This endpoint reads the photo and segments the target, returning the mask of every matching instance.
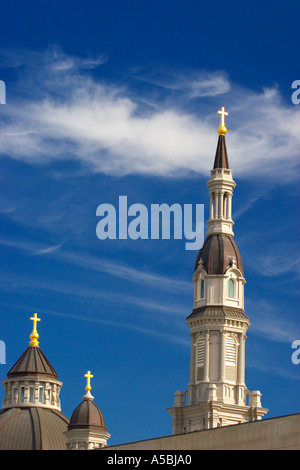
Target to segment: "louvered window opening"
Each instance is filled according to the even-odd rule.
[[[229,337],[226,337],[225,359],[225,363],[228,365],[235,366],[236,364],[236,344],[235,339],[231,336],[227,336]]]
[[[204,339],[202,338],[198,340],[197,345],[196,353],[197,355],[197,366],[203,366],[204,364]]]
[[[204,338],[200,337],[197,342],[196,345],[196,364],[197,368],[196,373],[196,380],[198,381],[203,380],[204,376]]]

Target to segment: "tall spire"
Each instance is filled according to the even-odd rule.
[[[224,117],[228,115],[223,106],[218,113],[222,116],[218,132],[219,136],[214,165],[207,185],[209,189],[210,205],[207,236],[197,256],[193,278],[194,288],[194,299],[193,310],[186,320],[190,328],[191,345],[190,378],[187,391],[175,391],[173,407],[168,409],[172,417],[173,434],[177,434],[245,422],[260,418],[268,411],[261,404],[259,391],[250,392],[245,385],[245,347],[246,331],[251,323],[244,312],[244,286],[245,282],[240,254],[233,238],[231,210],[231,202],[235,183],[232,177],[232,172],[229,168],[225,139],[226,130]]]
[[[219,136],[216,153],[215,156],[214,165],[214,169],[218,168],[229,169],[228,157],[227,152],[225,137],[224,135],[219,135]]]
[[[225,112],[225,108],[223,106],[217,113],[221,115],[220,125],[217,132],[218,132],[219,136],[217,148],[215,158],[214,165],[214,169],[218,168],[222,168],[229,169],[228,159],[225,138],[225,134],[227,133],[227,129],[225,126],[225,116],[228,116],[229,112]]]
[[[232,226],[233,226],[233,222],[231,214],[231,208],[233,189],[236,185],[232,177],[232,172],[229,168],[225,138],[226,130],[224,116],[228,115],[223,106],[219,112],[217,113],[221,115],[221,120],[220,125],[217,131],[219,135],[213,168],[211,171],[211,175],[210,180],[206,183],[209,189],[210,203],[210,213],[208,223],[207,235],[218,234],[222,234],[233,235]]]

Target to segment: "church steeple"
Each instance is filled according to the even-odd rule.
[[[218,168],[229,169],[227,153],[225,138],[226,132],[227,134],[227,129],[225,126],[225,116],[228,116],[229,112],[225,112],[225,108],[223,106],[218,112],[221,116],[220,125],[218,129],[219,138],[215,157],[214,165],[213,169]]]
[[[210,208],[207,235],[225,233],[223,234],[233,235],[232,227],[234,223],[232,219],[232,202],[233,190],[236,185],[232,177],[232,171],[229,167],[225,136],[227,130],[224,123],[224,114],[228,115],[224,110],[223,106],[220,112],[221,116],[221,122],[218,131],[219,136],[213,169],[211,171],[211,175],[210,179],[207,183],[209,190],[210,204]]]
[[[228,114],[223,107],[219,112],[221,120],[218,130],[219,138],[213,167],[208,183],[210,202],[210,211],[206,238],[196,260],[193,277],[194,289],[194,297],[193,310],[186,320],[190,328],[191,346],[190,377],[188,388],[185,392],[175,392],[174,406],[168,410],[173,417],[173,434],[181,433],[261,419],[267,410],[261,407],[259,391],[249,392],[245,384],[245,346],[246,332],[251,323],[244,312],[244,288],[245,282],[241,257],[233,239],[231,207],[232,196],[235,185],[229,165],[225,139],[226,130],[224,118]]]

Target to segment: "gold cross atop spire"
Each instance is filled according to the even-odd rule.
[[[90,379],[93,378],[93,374],[92,376],[89,370],[85,375],[85,376],[87,379],[87,385],[85,389],[88,393],[91,390]]]
[[[217,112],[220,116],[221,114],[220,125],[218,129],[218,134],[220,135],[224,135],[227,133],[227,129],[225,126],[225,116],[228,116],[228,112],[225,112],[225,108],[223,107],[220,108],[222,109]]]
[[[36,326],[38,321],[41,321],[41,319],[37,317],[37,313],[35,313],[33,317],[29,317],[31,318],[29,319],[33,321],[33,330],[30,336],[31,341],[29,342],[30,346],[38,346],[39,344],[38,340],[39,336],[37,332]]]

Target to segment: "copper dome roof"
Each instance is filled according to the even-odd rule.
[[[24,375],[44,375],[58,380],[58,375],[44,354],[39,347],[33,346],[29,346],[24,352],[7,374],[7,378]]]
[[[207,237],[204,242],[202,247],[199,251],[196,259],[194,271],[198,268],[200,260],[202,259],[203,267],[208,274],[224,274],[228,268],[232,266],[234,260],[235,265],[241,272],[243,275],[243,267],[241,257],[238,249],[231,235],[223,234],[214,234]]]
[[[107,430],[102,412],[101,411],[98,406],[94,403],[92,399],[87,399],[84,397],[83,401],[76,407],[71,417],[70,423],[68,429],[75,429],[73,428],[82,429],[86,429],[103,430]]]
[[[67,430],[69,419],[59,411],[36,407],[26,407],[22,408],[12,408],[0,411],[0,450],[65,450],[66,446],[66,440],[64,434]]]

